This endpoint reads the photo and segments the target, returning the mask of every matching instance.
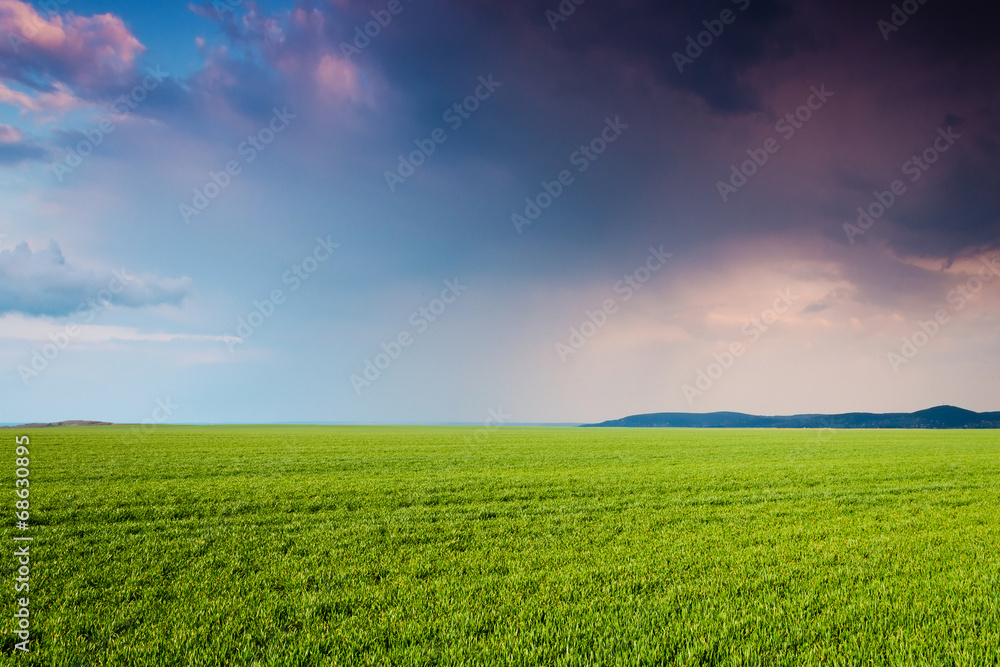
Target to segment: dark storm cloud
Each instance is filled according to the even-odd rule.
[[[553,0],[525,0],[506,3],[483,2],[442,4],[433,13],[428,7],[415,7],[398,34],[385,41],[382,63],[398,80],[428,82],[427,76],[456,69],[479,68],[500,58],[536,60],[539,68],[546,68],[546,51],[554,48],[581,57],[572,72],[563,65],[553,75],[591,80],[585,64],[591,54],[601,54],[613,67],[646,69],[658,83],[698,95],[717,113],[735,113],[760,109],[759,93],[743,79],[750,66],[788,57],[801,50],[816,48],[810,31],[796,24],[790,4],[779,0],[743,0],[705,4],[689,0],[667,4],[648,1],[617,3],[588,2],[579,6],[562,23],[549,18],[559,11],[560,3]],[[720,32],[681,72],[673,54],[687,51],[689,40],[710,29]],[[722,11],[732,12],[732,21],[728,26],[719,22]]]
[[[879,40],[892,44],[897,43],[917,49],[923,58],[931,60],[957,59],[995,55],[1000,49],[996,37],[996,26],[1000,11],[996,3],[988,3],[977,0],[957,0],[945,2],[940,0],[914,0],[872,3],[861,0],[852,0],[843,5],[845,11],[874,23],[878,22]]]
[[[740,0],[736,2],[584,2],[553,29],[545,12],[559,12],[557,0],[419,4],[403,0],[401,13],[347,61],[342,50],[383,4],[297,2],[293,8],[270,15],[251,2],[221,14],[205,5],[194,11],[219,24],[232,49],[206,52],[206,65],[181,87],[167,89],[148,107],[181,122],[209,114],[220,105],[248,118],[266,116],[272,105],[295,101],[304,109],[321,109],[314,122],[336,124],[339,116],[314,103],[311,74],[325,57],[355,68],[362,86],[383,77],[392,95],[380,97],[367,122],[380,124],[378,138],[359,153],[388,166],[415,140],[441,124],[441,110],[468,94],[477,76],[493,73],[506,85],[392,202],[410,220],[427,220],[426,238],[454,235],[435,207],[424,206],[419,195],[434,196],[424,175],[436,169],[463,170],[470,162],[489,163],[509,179],[491,185],[489,199],[501,225],[541,178],[551,178],[576,144],[587,140],[606,114],[624,113],[636,128],[588,177],[591,181],[570,191],[531,232],[539,245],[599,242],[611,238],[660,234],[661,223],[638,220],[642,203],[665,210],[658,183],[674,183],[668,217],[689,221],[676,233],[692,244],[709,243],[718,236],[839,229],[885,180],[883,169],[895,166],[895,147],[875,152],[858,138],[861,128],[845,127],[840,136],[818,138],[812,127],[802,134],[808,151],[782,155],[730,205],[719,210],[710,186],[748,146],[726,147],[722,156],[709,149],[725,134],[745,135],[754,121],[786,111],[771,98],[784,79],[793,79],[805,89],[836,71],[848,83],[819,123],[830,123],[846,110],[886,97],[886,110],[870,123],[922,127],[924,116],[943,118],[943,126],[962,127],[963,144],[891,213],[873,235],[902,254],[954,254],[993,243],[997,230],[995,130],[995,64],[998,48],[985,26],[997,10],[968,2],[952,4],[929,0],[884,40],[878,21],[892,19],[894,3],[792,3],[779,0]],[[651,124],[662,114],[655,104],[689,98],[700,99],[715,121],[673,116],[661,128]],[[835,147],[849,149],[810,184],[799,180],[799,172],[811,169]],[[722,31],[698,54],[689,41],[710,30]],[[722,11],[732,11],[733,22],[720,27]],[[677,54],[694,56],[678,71]],[[703,198],[696,177],[708,180]],[[899,147],[901,163],[912,147]]]
[[[922,200],[920,204],[901,215],[898,221],[902,230],[895,244],[902,250],[917,254],[955,257],[971,250],[1000,248],[1000,160],[989,163],[965,159],[949,172]]]
[[[744,78],[750,68],[764,62],[786,58],[801,50],[813,48],[813,39],[809,31],[795,24],[790,4],[779,0],[736,0],[726,3],[678,2],[674,3],[638,2],[628,6],[600,2],[580,9],[578,23],[566,26],[564,32],[566,44],[572,48],[614,50],[625,63],[638,63],[649,68],[660,82],[699,95],[715,112],[734,113],[758,110],[762,107],[759,94]],[[722,12],[727,12],[727,23],[722,20]]]
[[[875,222],[866,239],[875,237],[902,255],[955,258],[978,250],[996,248],[1000,240],[1000,145],[997,130],[981,123],[973,124],[949,113],[937,135],[929,135],[915,150],[898,153],[898,160],[903,163],[903,170],[888,176],[876,174],[868,165],[838,166],[832,171],[837,183],[843,190],[837,215],[852,221],[859,215],[858,206],[871,207],[878,193],[887,191],[893,178],[906,189]],[[954,146],[939,154],[931,143],[943,134],[956,137]]]

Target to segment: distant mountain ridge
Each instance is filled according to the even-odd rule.
[[[585,424],[584,427],[639,427],[710,428],[822,428],[847,429],[1000,429],[1000,412],[979,413],[952,406],[939,406],[911,413],[852,413],[825,415],[819,414],[806,414],[786,416],[758,416],[735,412],[693,413],[660,413],[637,415],[595,424]]]

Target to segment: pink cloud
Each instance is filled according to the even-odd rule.
[[[49,112],[54,111],[63,112],[86,105],[84,102],[71,93],[63,83],[56,83],[51,92],[47,92],[31,94],[11,89],[0,80],[0,103],[18,107],[23,111],[34,112]]]
[[[135,73],[138,58],[146,49],[118,17],[108,13],[87,17],[68,14],[40,15],[31,5],[19,0],[0,0],[0,32],[8,37],[0,41],[0,79],[7,82],[13,81],[38,91],[51,94],[55,88],[84,98],[93,98],[127,83]],[[5,101],[33,111],[41,102],[33,103],[9,91]],[[46,104],[52,107],[55,100],[49,99]]]
[[[320,9],[300,2],[290,9],[272,14],[265,11],[253,1],[241,3],[238,10],[217,12],[211,4],[192,4],[188,6],[195,14],[219,24],[227,38],[227,45],[214,47],[201,37],[197,42],[205,59],[204,67],[190,79],[192,95],[216,117],[231,117],[243,115],[268,91],[272,99],[302,108],[332,108],[347,112],[352,106],[369,107],[374,105],[372,86],[377,85],[377,73],[362,77],[359,67],[341,54],[339,44],[330,34],[328,16]]]
[[[325,97],[331,97],[345,98],[357,101],[359,96],[358,75],[356,67],[346,60],[326,53],[320,60],[316,70],[316,77],[319,93]]]
[[[16,128],[6,125],[0,124],[0,144],[5,144],[16,143],[22,140],[23,136],[22,132]]]
[[[37,145],[29,139],[17,128],[0,123],[0,164],[5,166],[16,165],[29,161],[43,159],[47,154],[45,149]],[[4,235],[0,235],[1,240]]]

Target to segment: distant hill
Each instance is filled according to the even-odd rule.
[[[597,424],[586,424],[585,427],[666,427],[707,428],[813,428],[858,429],[989,429],[1000,428],[1000,412],[979,413],[951,406],[940,406],[912,413],[851,413],[830,415],[808,414],[785,416],[758,416],[734,412],[694,413],[660,413],[630,416]]]
[[[94,421],[71,420],[52,423],[35,423],[12,426],[0,426],[0,428],[15,428],[19,429],[28,428],[42,428],[55,427],[78,426],[101,426],[114,425],[110,422]]]

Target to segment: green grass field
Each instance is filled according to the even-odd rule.
[[[13,655],[14,547],[3,548],[2,664],[37,665],[847,665],[1000,665],[1000,433],[993,431],[737,431],[510,428],[486,433],[469,428],[162,427],[138,441],[126,427],[8,431],[3,478],[14,524],[14,435],[30,435],[32,536],[31,593],[33,653]]]

